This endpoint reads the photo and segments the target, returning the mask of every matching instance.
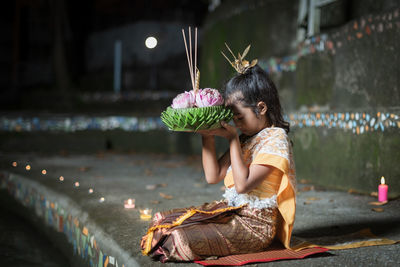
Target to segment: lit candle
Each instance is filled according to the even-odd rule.
[[[32,167],[28,164],[29,165],[25,165],[27,166],[25,167],[28,172],[31,168]]]
[[[124,208],[127,209],[134,209],[135,207],[135,199],[130,199],[129,197],[129,199],[124,201]]]
[[[387,196],[388,190],[388,185],[385,184],[385,179],[382,175],[381,179],[381,183],[378,188],[378,199],[380,202],[384,202],[388,200]]]
[[[146,221],[151,219],[152,217],[152,209],[148,209],[146,208],[144,209],[140,209],[140,219],[144,220]]]
[[[47,172],[44,168],[42,171],[43,176],[44,175],[48,174],[47,173]]]
[[[60,182],[63,182],[64,181],[64,177],[62,176],[59,177]]]
[[[105,200],[104,196],[103,198],[102,196],[99,200],[100,203],[103,203]]]
[[[75,187],[79,187],[80,185],[80,183],[79,182],[75,182],[74,185]]]
[[[12,166],[14,167],[18,167],[16,166],[18,165],[16,161],[12,162]]]
[[[91,194],[94,192],[93,188],[89,188],[88,193]]]

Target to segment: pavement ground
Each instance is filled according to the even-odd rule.
[[[194,206],[222,198],[222,183],[215,185],[209,185],[204,181],[200,157],[168,154],[121,154],[109,152],[100,152],[95,154],[45,155],[32,153],[16,154],[0,154],[0,170],[19,175],[36,182],[65,198],[72,200],[88,217],[90,221],[110,237],[110,241],[115,243],[141,266],[196,266],[192,263],[170,263],[162,264],[142,255],[140,249],[140,240],[147,230],[148,222],[140,219],[138,208],[151,208],[155,212],[174,208]],[[298,186],[296,220],[293,235],[305,238],[348,234],[369,227],[375,235],[395,240],[400,240],[400,199],[391,200],[378,211],[372,210],[377,207],[368,203],[377,200],[376,197],[326,189],[306,183],[306,177],[298,177],[301,182]],[[299,260],[285,260],[267,263],[254,264],[249,266],[343,266],[400,266],[400,244],[390,245],[331,251]],[[136,209],[125,209],[123,203],[127,198],[136,199]],[[25,167],[28,163],[32,167],[28,172]],[[64,177],[64,182],[59,180],[60,175]],[[12,166],[13,161],[17,162],[17,167]],[[42,174],[42,170],[46,170],[46,174]],[[79,181],[79,187],[74,186]],[[89,194],[89,188],[94,191]],[[99,201],[103,197],[103,202]]]

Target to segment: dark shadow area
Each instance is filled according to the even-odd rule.
[[[329,257],[336,256],[336,255],[329,252],[325,252],[321,253],[310,255],[304,258],[324,258]]]
[[[355,223],[339,224],[327,226],[314,227],[310,229],[300,230],[302,231],[296,231],[294,235],[300,237],[308,238],[312,238],[324,236],[334,236],[345,235],[357,232],[363,229],[369,228],[373,234],[382,237],[392,233],[400,231],[400,216],[396,218],[378,220],[374,220],[366,221]]]
[[[57,267],[70,266],[67,258],[48,240],[46,236],[29,222],[14,211],[14,208],[17,207],[15,201],[11,200],[6,191],[0,191],[0,233],[0,248],[1,266],[25,267],[30,266]]]

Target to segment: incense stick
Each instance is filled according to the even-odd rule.
[[[190,76],[193,89],[194,93],[196,94],[198,90],[199,84],[199,78],[200,74],[197,67],[197,27],[195,27],[194,48],[194,66],[193,63],[193,56],[192,43],[191,28],[189,25],[189,31],[188,35],[189,39],[189,50],[184,29],[182,29],[182,31],[184,42],[186,54],[188,62]]]
[[[182,29],[182,31],[185,47],[188,63],[189,71],[191,79],[192,87],[193,85],[193,81],[192,72],[189,56],[188,51],[187,44],[185,36],[184,29]]]
[[[189,25],[189,41],[190,53],[189,52],[190,59],[190,63],[192,71],[191,73],[192,81],[193,90],[195,91],[195,86],[194,79],[195,81],[195,76],[194,74],[195,70],[193,70],[193,59],[192,54],[193,56],[192,47],[192,43],[191,32],[191,28]]]
[[[196,68],[194,68],[195,74],[194,72],[195,80],[195,94],[197,93],[199,81],[198,82],[199,77],[198,76],[200,75],[197,75],[198,70],[197,69],[197,27],[195,27],[195,63],[194,67]]]

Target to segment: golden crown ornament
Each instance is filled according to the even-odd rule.
[[[257,64],[258,60],[256,59],[252,60],[251,63],[247,60],[244,59],[248,52],[249,52],[251,45],[248,45],[247,47],[242,54],[238,53],[238,57],[237,58],[227,44],[225,42],[225,45],[233,57],[234,60],[232,61],[221,51],[222,54],[231,65],[238,73],[243,74],[249,69],[253,67]]]

